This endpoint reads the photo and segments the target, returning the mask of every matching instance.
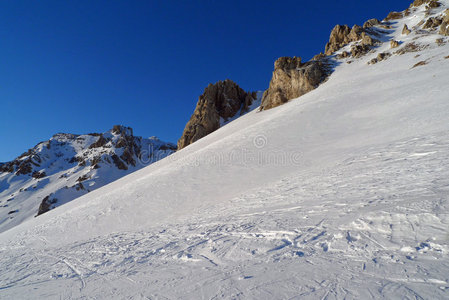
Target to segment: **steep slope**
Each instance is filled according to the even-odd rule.
[[[61,133],[53,136],[50,140],[40,143],[14,160],[0,166],[0,233],[35,216],[46,212],[139,169],[167,156],[176,150],[176,146],[172,144],[163,142],[154,137],[147,139],[134,136],[131,127],[114,126],[114,128],[102,134],[97,133],[84,135],[66,134]]]
[[[363,57],[337,57],[351,48],[349,44],[338,50],[334,57],[335,70],[324,84],[296,100],[266,111],[248,113],[171,156],[8,231],[0,234],[0,295],[5,298],[197,298],[245,298],[262,299],[285,298],[326,299],[446,299],[449,291],[448,229],[449,225],[449,104],[446,88],[449,78],[448,39],[439,34],[439,28],[423,29],[422,25],[431,17],[439,17],[449,5],[446,0],[440,6],[427,10],[425,4],[409,10],[409,15],[378,26],[389,26],[379,38],[380,43]],[[368,64],[384,52],[387,59]],[[398,41],[399,47],[391,49],[390,40]],[[412,30],[408,35],[402,33],[405,24]]]

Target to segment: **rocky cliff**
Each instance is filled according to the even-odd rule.
[[[425,35],[427,31],[418,31],[423,29],[433,31],[439,30],[440,35],[449,35],[449,9],[441,13],[432,11],[442,5],[436,0],[415,0],[410,7],[402,12],[392,12],[382,21],[371,19],[365,22],[363,26],[355,25],[352,28],[346,25],[336,25],[331,32],[328,43],[326,44],[324,54],[317,55],[311,61],[303,63],[299,57],[281,57],[275,63],[274,72],[268,89],[264,93],[260,109],[263,110],[273,108],[305,94],[316,88],[325,81],[332,71],[332,65],[341,60],[351,63],[353,59],[359,59],[374,51],[375,47],[379,47],[385,42],[389,43],[391,49],[400,48],[394,53],[398,54],[419,48],[416,43],[403,46],[401,41],[391,40],[385,40],[392,29],[392,22],[411,15],[419,7],[425,5],[426,14],[427,18],[416,25],[411,30],[405,23],[402,32],[405,36],[414,31]],[[393,53],[386,51],[369,60],[367,64],[373,64],[389,58]],[[444,39],[439,39],[439,43],[443,43]]]
[[[82,135],[60,133],[55,135],[49,140],[38,144],[12,161],[0,165],[0,223],[2,227],[11,226],[35,215],[39,215],[47,211],[74,199],[141,168],[167,156],[176,150],[176,145],[169,143],[165,143],[154,137],[148,139],[134,136],[132,128],[121,126],[115,126],[110,130],[104,133],[94,133]]]
[[[243,114],[248,111],[250,107],[256,99],[256,93],[252,93],[246,92],[231,80],[227,79],[213,84],[209,84],[205,89],[202,95],[200,96],[193,114],[187,124],[181,137],[178,142],[178,150],[183,148],[207,135],[216,130],[224,123],[235,117]]]
[[[325,81],[332,72],[332,67],[342,62],[351,63],[356,59],[362,59],[386,43],[394,51],[383,51],[368,59],[367,64],[374,64],[386,60],[393,55],[400,55],[407,52],[416,51],[427,45],[421,46],[414,42],[404,44],[401,40],[389,40],[388,37],[392,30],[394,23],[417,12],[418,8],[426,11],[424,20],[416,24],[411,25],[403,24],[402,35],[408,35],[414,32],[419,34],[415,38],[437,31],[442,35],[449,36],[449,10],[442,11],[433,11],[442,5],[436,0],[415,0],[409,8],[401,12],[390,12],[384,20],[370,19],[361,26],[357,25],[350,27],[346,25],[336,25],[332,30],[323,54],[316,55],[313,59],[303,63],[300,57],[281,57],[275,61],[273,74],[268,88],[264,93],[261,101],[260,110],[264,110],[276,107],[301,96],[313,90]],[[203,95],[201,95],[194,113],[186,126],[183,134],[178,143],[178,150],[214,131],[220,127],[220,120],[232,118],[249,106],[254,101],[255,95],[246,93],[231,81],[227,80],[207,87]],[[438,39],[437,43],[445,43],[445,39]]]
[[[329,66],[327,60],[323,58],[305,63],[302,62],[300,57],[282,57],[275,61],[273,75],[268,89],[264,92],[260,109],[263,110],[275,107],[287,102],[287,101],[301,96],[316,88],[320,83],[324,81],[329,73]]]
[[[282,57],[276,60],[272,77],[268,90],[265,91],[260,109],[265,110],[275,107],[287,102],[292,99],[297,98],[313,90],[326,80],[331,73],[334,62],[333,54],[348,44],[352,44],[350,50],[339,54],[337,58],[352,57],[359,58],[368,52],[375,45],[376,41],[373,37],[375,30],[371,28],[381,23],[376,18],[366,21],[363,27],[355,25],[351,28],[346,25],[339,25],[335,26],[330,35],[329,41],[326,45],[324,54],[320,54],[316,56],[309,62],[303,63],[299,57]]]

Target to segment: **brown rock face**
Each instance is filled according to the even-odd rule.
[[[443,35],[449,36],[449,9],[447,9],[443,18],[442,21],[439,33]]]
[[[314,89],[328,77],[329,71],[323,60],[313,61],[302,63],[300,57],[282,57],[275,61],[275,67],[269,88],[265,91],[262,99],[261,110],[269,109],[283,104],[290,100],[301,96],[309,92]]]
[[[353,42],[360,41],[360,45],[355,45],[351,51],[357,54],[353,57],[358,57],[365,53],[369,50],[369,46],[374,45],[374,40],[365,32],[364,28],[369,28],[380,23],[375,19],[371,19],[365,23],[363,28],[357,25],[353,25],[352,29],[345,25],[339,25],[335,26],[331,33],[329,41],[326,45],[325,52],[326,55],[330,55],[336,51],[340,49],[349,43]]]
[[[407,35],[411,33],[411,31],[405,23],[402,31],[402,33],[403,35]]]
[[[402,16],[404,16],[402,12],[390,12],[386,18],[385,19],[386,21],[400,19],[404,17]]]
[[[367,45],[355,45],[351,47],[351,53],[352,57],[357,58],[361,57],[367,53],[371,48]]]
[[[325,49],[325,53],[326,55],[330,55],[334,52],[338,50],[349,42],[349,38],[348,37],[351,31],[351,29],[346,25],[336,25],[333,29],[331,33],[329,41],[326,45]]]
[[[220,118],[226,120],[235,116],[239,111],[246,112],[256,96],[251,93],[247,93],[231,80],[227,80],[218,82],[214,84],[210,84],[199,98],[196,108],[185,128],[182,136],[178,142],[178,150],[179,150],[209,134],[216,130],[220,127]]]
[[[90,149],[102,147],[109,141],[106,139],[105,139],[103,135],[100,135],[98,140],[89,146]]]
[[[415,0],[411,5],[411,7],[416,7],[420,6],[424,4],[428,4],[431,8],[439,7],[441,4],[436,0]]]
[[[381,61],[385,60],[392,55],[389,53],[382,52],[384,53],[379,53],[377,57],[368,62],[368,64],[375,64]]]
[[[423,26],[424,29],[432,29],[437,27],[442,24],[442,19],[433,17],[432,17],[428,19]]]
[[[374,26],[380,24],[380,21],[377,19],[371,19],[367,21],[366,21],[363,26],[364,29],[373,27]]]
[[[391,40],[390,42],[390,46],[391,48],[395,48],[399,47],[400,43],[399,42],[395,40]]]

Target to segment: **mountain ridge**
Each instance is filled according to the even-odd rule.
[[[385,41],[378,40],[391,29],[391,22],[408,16],[421,6],[425,5],[426,14],[430,14],[431,10],[440,7],[441,3],[436,0],[415,0],[406,10],[399,12],[390,12],[381,22],[377,19],[369,19],[361,26],[356,24],[352,28],[347,25],[336,25],[332,30],[328,41],[325,46],[324,54],[320,52],[307,62],[302,62],[300,57],[280,57],[274,63],[274,70],[268,88],[259,100],[260,104],[259,110],[271,109],[303,95],[315,89],[326,80],[332,74],[333,66],[340,60],[348,58],[360,58],[371,53]],[[211,83],[200,98],[190,120],[186,125],[183,133],[178,142],[178,150],[220,128],[219,121],[220,117],[215,105],[207,106],[208,101],[204,101],[206,92],[208,88],[217,88],[221,81],[213,85]],[[426,20],[422,24],[414,25],[425,29],[432,29],[440,27],[440,35],[449,35],[449,9],[437,16],[432,17],[426,16]],[[372,59],[369,63],[374,64],[380,61],[388,59],[390,53],[385,52]],[[252,94],[252,100],[239,100],[239,106],[249,106],[241,103],[254,101],[257,97]],[[391,41],[395,48],[400,46],[399,42]],[[229,117],[233,117],[236,113],[234,109]],[[409,29],[405,23],[403,32]],[[201,134],[191,133],[200,130]],[[238,84],[232,83],[238,88]],[[216,103],[212,99],[210,103]],[[341,51],[344,47],[345,51]]]
[[[154,137],[146,139],[133,136],[133,128],[117,125],[110,130],[103,133],[76,134],[60,133],[55,134],[47,141],[41,142],[11,161],[0,165],[0,228],[4,229],[17,225],[31,216],[30,212],[34,211],[35,217],[40,215],[119,178],[167,156],[176,150],[176,145],[169,143],[165,143]]]

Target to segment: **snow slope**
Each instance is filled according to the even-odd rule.
[[[208,299],[230,298],[271,299],[275,298],[326,299],[449,299],[449,97],[447,90],[449,78],[449,44],[436,45],[436,31],[415,31],[409,36],[401,35],[403,24],[427,17],[422,6],[405,18],[394,22],[382,45],[375,52],[358,59],[336,61],[335,71],[326,83],[301,98],[269,111],[249,113],[180,151],[168,157],[36,218],[0,234],[0,298],[49,299],[93,298]],[[392,51],[387,42],[390,38],[403,41],[402,48],[409,39],[426,46],[418,51],[395,55],[374,65],[366,65],[379,52]],[[432,13],[438,14],[445,8],[437,8]],[[412,67],[421,61],[427,61],[424,65]],[[440,1],[448,7],[449,1]]]

